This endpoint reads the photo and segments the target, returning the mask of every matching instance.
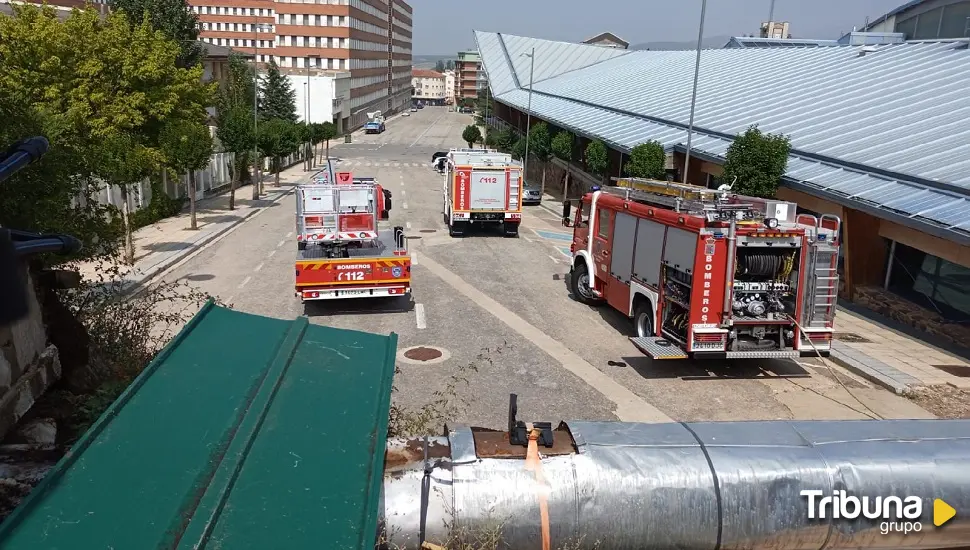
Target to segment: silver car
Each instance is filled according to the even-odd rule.
[[[523,199],[522,201],[523,205],[540,205],[542,198],[542,194],[540,188],[526,185],[523,191]]]

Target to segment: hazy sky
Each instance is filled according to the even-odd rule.
[[[473,30],[500,32],[555,40],[578,41],[609,31],[632,44],[654,41],[677,41],[696,40],[702,0],[410,0],[414,13],[413,53],[417,55],[443,55],[474,47]],[[873,19],[902,4],[904,0],[775,0],[774,20],[790,22],[792,36],[804,38],[836,39],[841,31],[849,31],[853,25],[862,27],[867,16]],[[757,33],[761,22],[767,19],[772,0],[708,0],[704,36],[726,36]]]

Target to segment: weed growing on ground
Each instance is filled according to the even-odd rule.
[[[468,377],[477,372],[481,366],[494,364],[494,356],[498,356],[513,348],[505,341],[501,346],[494,348],[483,348],[473,361],[465,365],[458,365],[452,374],[447,377],[445,387],[434,392],[430,401],[417,409],[408,409],[394,404],[392,399],[389,422],[388,437],[414,437],[440,434],[445,424],[466,411],[469,404],[460,397],[459,390],[469,385]],[[395,377],[401,374],[400,366],[395,366]],[[395,385],[392,389],[392,395],[398,391]]]

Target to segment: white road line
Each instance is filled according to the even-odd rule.
[[[240,289],[246,285],[250,281],[252,277],[251,276],[247,276],[238,286],[237,288],[241,288]]]
[[[551,255],[549,255],[550,259],[552,259],[552,261],[558,264],[559,262],[560,261]]]
[[[416,325],[418,329],[425,329],[427,328],[424,304],[417,303],[415,307]]]
[[[230,297],[225,300],[225,304],[230,305],[234,304],[233,303],[234,295],[231,295]]]
[[[523,235],[522,234],[522,238],[523,238],[528,242],[533,243],[534,241],[528,237]]]
[[[406,222],[406,229],[410,230],[412,226],[411,223],[412,222]]]
[[[428,259],[425,267],[445,282],[477,305],[559,362],[564,369],[574,374],[615,404],[614,413],[621,422],[673,422],[671,418],[607,374],[601,371],[563,344],[533,325],[435,261]]]
[[[282,240],[277,244],[277,248],[281,247],[285,244],[286,240]]]
[[[391,166],[391,163],[384,163],[384,167],[387,167]]]
[[[430,129],[434,127],[436,123],[444,117],[444,115],[441,115],[433,121],[415,140],[409,147],[409,148],[413,147],[424,138],[424,137],[430,130]]]
[[[401,192],[402,196],[406,195],[406,190],[402,190]]]
[[[402,203],[402,205],[403,209],[407,210],[408,208],[408,206],[406,202]]]
[[[293,232],[291,231],[292,232],[288,232],[285,237],[287,239],[291,238],[293,236]]]
[[[264,263],[261,263],[254,268],[254,272],[258,272],[264,267]]]
[[[394,166],[396,167],[401,166],[401,164],[397,162],[393,163],[393,167]]]
[[[277,249],[274,249],[268,253],[267,258],[272,258],[275,254],[277,251]]]
[[[411,259],[411,264],[414,265],[419,265],[417,252],[412,252],[410,253]]]

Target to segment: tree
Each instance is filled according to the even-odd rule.
[[[331,122],[326,122],[322,123],[315,123],[311,129],[312,136],[315,145],[324,142],[325,144],[325,150],[326,160],[329,160],[329,152],[330,140],[337,138],[337,130],[335,125]]]
[[[454,70],[455,66],[455,61],[450,59],[446,61],[445,66],[446,70]]]
[[[271,62],[266,76],[262,83],[260,104],[259,109],[260,115],[264,120],[278,119],[295,122],[299,119],[296,113],[296,95],[288,78],[281,74],[279,68],[275,62]]]
[[[523,160],[525,155],[526,143],[525,138],[520,138],[512,145],[510,153],[514,159],[519,160]]]
[[[510,152],[517,141],[517,136],[510,128],[506,128],[496,134],[495,140],[497,149],[504,152]]]
[[[594,140],[588,144],[585,152],[586,166],[589,171],[593,174],[601,177],[605,176],[608,169],[608,152],[604,143],[599,140]]]
[[[541,122],[531,127],[529,141],[529,154],[541,163],[541,192],[545,193],[545,184],[547,164],[551,157],[551,143],[549,130],[546,122]]]
[[[562,195],[564,199],[568,198],[569,183],[571,175],[571,162],[573,159],[573,149],[574,139],[571,133],[564,131],[556,134],[552,140],[550,145],[550,149],[553,156],[563,161],[567,164],[562,183],[563,185]]]
[[[659,142],[651,140],[637,145],[631,151],[629,160],[625,166],[626,171],[631,177],[654,179],[664,179],[666,174],[665,168],[666,154],[664,148]]]
[[[271,119],[260,124],[257,137],[259,150],[262,155],[272,159],[272,166],[275,173],[275,183],[279,186],[279,173],[282,168],[282,158],[297,152],[301,144],[302,126],[284,119]]]
[[[124,13],[132,24],[137,25],[147,18],[153,29],[160,31],[168,37],[179,44],[181,51],[177,59],[178,66],[185,68],[196,66],[200,63],[205,54],[204,46],[198,41],[199,31],[198,17],[185,0],[109,0],[109,5],[112,10]]]
[[[435,66],[434,70],[440,73],[445,71],[445,65],[444,60],[438,60],[435,65]]]
[[[479,143],[482,141],[482,137],[481,133],[479,129],[476,125],[468,125],[463,131],[462,135],[462,139],[468,144],[469,148],[473,148],[475,143]]]
[[[176,120],[166,125],[161,134],[161,145],[166,164],[180,175],[184,173],[188,173],[188,192],[190,212],[190,229],[194,230],[198,229],[196,215],[196,182],[195,175],[196,171],[205,169],[210,162],[213,152],[213,140],[209,129],[203,118],[194,121],[186,120]]]
[[[235,192],[249,163],[249,157],[255,145],[253,106],[256,85],[255,70],[237,52],[230,53],[228,77],[220,91],[217,104],[216,136],[226,152],[232,153],[233,160],[230,178],[230,190],[229,207],[231,211],[235,208]]]
[[[791,147],[789,136],[762,133],[755,124],[736,137],[734,141],[728,148],[722,174],[720,178],[724,183],[733,184],[733,192],[765,198],[773,198],[779,183],[785,172]]]
[[[130,265],[134,263],[135,255],[130,206],[130,187],[148,177],[161,163],[157,151],[148,147],[133,133],[122,131],[103,134],[97,145],[92,145],[90,152],[97,159],[96,174],[110,185],[115,185],[120,189],[122,204],[121,211],[124,230],[124,238],[123,259]]]

